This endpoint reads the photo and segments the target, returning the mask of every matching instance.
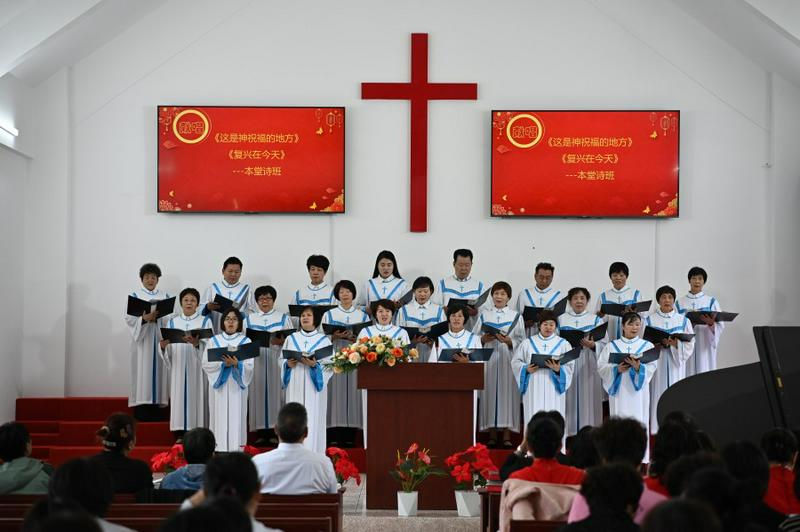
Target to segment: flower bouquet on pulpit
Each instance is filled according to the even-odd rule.
[[[446,476],[446,472],[432,465],[429,449],[421,448],[415,441],[403,455],[397,449],[397,459],[395,469],[390,471],[391,476],[400,483],[401,491],[397,491],[398,515],[402,517],[416,516],[418,504],[418,486],[429,476]]]
[[[476,444],[461,452],[455,453],[445,459],[445,466],[456,483],[455,488],[455,494],[458,512],[459,516],[468,517],[474,517],[480,515],[480,498],[475,489],[486,486],[490,473],[497,469],[491,460],[486,446],[482,444]]]
[[[418,351],[409,344],[404,344],[397,340],[384,335],[369,337],[365,337],[339,350],[331,357],[331,361],[324,364],[325,368],[331,370],[337,374],[350,372],[358,368],[362,364],[367,364],[392,367],[398,364],[409,362],[418,358]]]

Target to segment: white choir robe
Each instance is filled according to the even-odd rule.
[[[280,346],[271,345],[267,347],[261,346],[260,351],[260,356],[255,359],[253,380],[249,392],[249,426],[251,431],[274,428],[279,410],[284,404],[284,393],[282,387],[280,352]],[[278,331],[292,328],[292,322],[289,316],[274,309],[266,313],[258,311],[249,314],[245,319],[244,325],[245,330]]]
[[[414,327],[418,328],[429,327],[447,320],[443,308],[439,305],[428,300],[424,305],[420,305],[416,300],[412,300],[411,302],[403,306],[397,313],[395,323],[401,327]],[[431,351],[431,347],[426,344],[420,343],[415,346],[418,351],[419,355],[417,362],[423,362],[427,361]]]
[[[446,308],[451,298],[462,299],[474,299],[480,297],[486,289],[484,283],[470,276],[462,280],[452,275],[440,280],[432,297],[436,303]],[[472,329],[477,321],[477,317],[469,317],[465,326],[466,329]],[[488,297],[484,305],[477,309],[478,313],[485,308],[492,306],[491,297]]]
[[[250,312],[256,310],[257,306],[254,301],[252,291],[250,285],[241,281],[232,285],[223,280],[221,281],[212,283],[204,292],[200,302],[201,311],[203,315],[210,315],[214,333],[219,334],[222,330],[220,327],[221,313],[217,311],[209,312],[206,308],[206,304],[213,301],[217,294],[218,294],[237,303],[239,311],[243,318]]]
[[[431,350],[428,361],[430,363],[438,363],[439,350],[444,349],[454,349],[458,348],[465,349],[483,348],[480,336],[474,334],[465,329],[460,332],[455,334],[448,330],[448,332],[438,338],[437,342]],[[475,390],[473,394],[473,407],[472,411],[473,429],[473,445],[475,442],[475,436],[477,425],[477,418],[479,390]],[[482,364],[484,362],[475,362]]]
[[[662,394],[671,386],[685,377],[686,362],[691,356],[694,350],[694,339],[686,342],[678,341],[678,347],[662,347],[657,364],[657,370],[651,382],[650,388],[651,396],[650,402],[651,406],[650,432],[654,434],[658,432],[657,410],[658,402]],[[647,317],[644,323],[646,327],[658,329],[673,334],[677,333],[688,334],[693,334],[693,329],[690,321],[676,310],[666,314],[657,309]]]
[[[687,361],[685,375],[687,377],[697,374],[717,369],[717,347],[725,326],[725,322],[716,322],[713,326],[699,324],[694,326],[695,338],[694,352]],[[689,293],[679,299],[676,304],[676,308],[682,315],[689,311],[721,311],[720,305],[716,299],[700,291],[697,295]]]
[[[338,303],[333,293],[333,288],[324,281],[318,285],[309,284],[295,291],[290,304],[293,305],[309,306],[326,305],[335,305]],[[292,320],[295,328],[300,330],[299,317],[293,317]]]
[[[567,435],[574,435],[585,426],[599,426],[602,422],[602,413],[603,391],[602,382],[597,371],[597,358],[604,345],[605,341],[599,340],[595,342],[595,349],[583,348],[579,357],[575,362],[572,386],[567,390],[566,399],[566,406],[567,412],[566,419]],[[570,310],[559,316],[559,331],[576,330],[587,332],[603,323],[602,319],[595,314],[585,311],[579,314]]]
[[[367,309],[371,303],[381,299],[388,299],[392,301],[396,301],[406,294],[409,289],[405,280],[391,275],[385,279],[379,276],[371,279],[365,283],[362,300]]]
[[[548,368],[540,368],[534,373],[528,373],[527,369],[530,364],[532,355],[549,355],[555,360],[560,359],[562,355],[571,349],[570,343],[555,334],[545,338],[538,334],[528,338],[517,346],[512,361],[512,370],[520,390],[522,397],[525,428],[534,414],[539,411],[557,410],[566,418],[566,392],[571,385],[574,368],[574,361],[561,365],[558,375]]]
[[[311,368],[299,362],[293,369],[289,367],[286,360],[282,360],[283,382],[286,403],[295,402],[305,405],[308,416],[308,436],[303,443],[307,449],[324,455],[326,450],[326,420],[328,399],[326,385],[333,372],[324,368],[322,361],[318,361],[316,366]],[[309,333],[301,330],[292,334],[285,341],[281,349],[311,353],[319,349],[332,345],[328,337],[317,330]]]
[[[629,417],[639,420],[649,431],[650,409],[650,397],[649,386],[657,367],[657,361],[641,365],[638,373],[631,368],[624,374],[618,373],[618,365],[609,362],[611,352],[628,353],[638,358],[646,351],[653,348],[653,344],[640,338],[628,339],[623,337],[612,341],[605,345],[598,358],[598,370],[604,386],[609,396],[609,415],[613,417]],[[649,437],[644,462],[649,464]]]
[[[203,368],[209,381],[210,429],[214,434],[216,441],[216,451],[221,452],[240,452],[247,441],[247,423],[248,387],[253,377],[254,359],[240,360],[237,367],[231,366],[226,368],[224,362],[209,362],[208,357],[208,350],[218,348],[243,345],[252,342],[243,333],[227,334],[223,332],[213,337],[206,342],[203,358]]]
[[[409,344],[410,340],[406,331],[396,325],[390,324],[386,326],[378,324],[375,324],[364,328],[359,333],[357,339],[359,340],[366,337],[370,338],[376,336],[387,336],[398,341],[402,344]],[[364,447],[367,448],[368,439],[367,434],[367,427],[368,423],[367,413],[368,393],[362,390],[362,409],[363,431]]]
[[[484,364],[484,389],[479,392],[479,425],[481,432],[495,428],[510,429],[516,432],[520,431],[519,426],[521,398],[511,365],[515,347],[526,340],[524,321],[519,313],[506,306],[500,309],[495,307],[481,312],[473,333],[480,338],[482,325],[487,324],[506,333],[512,340],[512,348],[494,339],[483,346],[493,348],[494,352],[489,361]]]
[[[618,304],[631,305],[642,301],[642,297],[640,291],[627,285],[619,290],[612,288],[602,292],[596,303],[595,312],[600,312],[602,304],[614,303]],[[621,317],[606,315],[603,319],[609,323],[606,336],[609,341],[621,338],[622,334],[620,325],[621,321]],[[647,312],[639,313],[643,320],[646,316]]]
[[[357,389],[357,370],[333,375],[328,384],[328,398],[327,427],[346,427],[363,428],[362,401],[362,390]],[[322,320],[322,324],[347,325],[362,323],[370,321],[368,315],[362,310],[354,305],[347,309],[343,309],[340,305],[324,313]],[[335,352],[353,343],[356,339],[349,341],[345,339],[335,340],[331,337]]]
[[[534,285],[533,287],[524,289],[517,297],[515,308],[521,315],[524,311],[525,307],[536,307],[540,308],[547,307],[552,307],[567,295],[551,285],[551,286],[544,290],[540,290]],[[530,327],[526,327],[526,336],[533,336],[538,333],[538,325],[535,324]]]
[[[197,427],[205,427],[208,423],[208,387],[202,365],[201,354],[207,340],[201,340],[197,348],[188,343],[169,343],[164,350],[165,359],[170,369],[170,431],[187,431]],[[196,329],[211,329],[211,319],[197,311],[193,316],[187,316],[181,313],[171,318],[166,324],[166,328],[179,329],[188,331]]]
[[[161,338],[160,328],[166,324],[168,318],[162,318],[150,323],[144,323],[141,317],[130,316],[126,314],[125,321],[131,335],[130,353],[131,380],[130,384],[128,406],[149,405],[167,405],[169,398],[169,382],[168,369],[164,361],[159,345]],[[143,287],[131,291],[131,296],[147,301],[158,301],[170,298],[169,294],[157,288],[152,292]]]

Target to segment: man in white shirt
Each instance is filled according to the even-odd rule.
[[[272,451],[260,454],[253,458],[261,484],[261,492],[282,495],[298,495],[318,493],[337,493],[337,480],[332,463],[329,458],[304,447],[303,442],[308,435],[308,416],[304,406],[294,401],[283,406],[279,412],[275,429],[279,442],[278,447]]]

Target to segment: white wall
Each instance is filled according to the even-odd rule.
[[[735,326],[728,328],[720,346],[721,365],[734,365],[757,359],[750,326],[771,322],[773,278],[756,274],[770,268],[771,198],[764,169],[769,122],[766,73],[671,4],[611,0],[550,2],[528,1],[436,3],[419,0],[397,3],[367,1],[275,3],[172,0],[50,83],[51,92],[39,91],[42,105],[54,106],[59,132],[68,131],[68,142],[51,134],[53,153],[42,151],[39,186],[56,186],[50,205],[26,216],[26,238],[53,234],[47,245],[26,253],[26,260],[41,265],[31,279],[46,273],[51,284],[42,288],[28,284],[25,301],[39,301],[67,276],[68,304],[48,318],[55,346],[66,322],[65,376],[33,363],[24,378],[25,394],[64,390],[71,395],[126,394],[128,334],[122,323],[124,295],[138,284],[137,269],[145,261],[158,261],[165,274],[160,284],[172,292],[191,285],[201,289],[218,277],[223,258],[235,253],[245,262],[244,278],[254,284],[273,283],[284,305],[293,289],[307,281],[304,262],[309,253],[325,253],[333,259],[332,279],[351,278],[360,284],[370,275],[375,254],[386,247],[395,251],[404,277],[448,275],[453,248],[470,247],[476,252],[475,275],[488,281],[507,279],[517,291],[529,284],[532,266],[541,259],[555,263],[558,286],[586,285],[595,294],[606,287],[608,263],[622,259],[631,266],[631,282],[650,297],[662,282],[685,291],[687,268],[700,263],[710,271],[709,289],[727,309],[743,312]],[[489,217],[489,111],[493,108],[616,109],[681,108],[681,217],[676,220],[572,220],[494,219]],[[347,107],[347,214],[335,216],[289,216],[169,215],[156,213],[155,108],[160,103],[242,105],[343,105]],[[479,83],[477,102],[435,102],[430,105],[429,148],[429,233],[408,234],[408,103],[360,100],[361,81],[403,81],[409,77],[410,32],[430,32],[430,80]],[[188,236],[204,239],[202,247],[174,246]],[[36,315],[26,313],[26,341],[34,334]]]
[[[0,294],[3,294],[3,303],[0,307],[0,336],[3,340],[0,350],[0,417],[0,424],[13,419],[15,410],[15,399],[20,395],[21,389],[20,377],[22,360],[23,290],[24,265],[23,260],[23,230],[25,183],[28,162],[26,158],[0,145],[0,229],[0,271],[5,272],[0,277]]]

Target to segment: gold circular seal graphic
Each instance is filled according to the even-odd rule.
[[[509,142],[515,146],[524,149],[533,147],[542,139],[544,127],[538,118],[531,114],[523,113],[516,116],[509,121],[506,127],[506,136]],[[516,140],[512,135],[512,128],[517,121],[524,118],[533,122],[534,125],[523,128],[526,130],[535,126],[536,131],[530,142],[522,143]]]
[[[176,138],[182,142],[188,144],[195,144],[200,142],[206,138],[210,131],[210,127],[208,119],[204,114],[197,110],[193,109],[186,109],[175,116],[173,120],[172,127],[173,132]],[[188,139],[181,134],[178,129],[179,120],[186,115],[195,115],[200,118],[203,124],[203,131],[197,139]]]

